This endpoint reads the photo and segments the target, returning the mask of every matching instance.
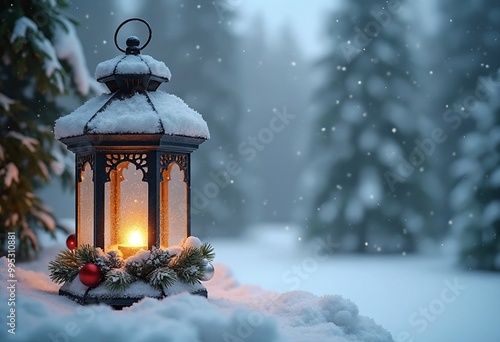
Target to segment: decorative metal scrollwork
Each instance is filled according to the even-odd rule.
[[[183,181],[187,183],[188,183],[188,159],[186,155],[176,154],[161,154],[160,157],[160,174],[161,178],[164,170],[168,170],[170,164],[172,163],[176,163],[179,167],[182,172],[183,170],[184,177]]]
[[[82,173],[85,165],[87,162],[90,166],[91,170],[93,170],[94,169],[95,157],[92,153],[88,155],[78,156],[76,164],[77,166],[77,176],[78,182],[82,182]]]
[[[106,174],[106,181],[110,181],[110,173],[112,170],[116,170],[118,165],[123,162],[129,162],[135,165],[137,170],[141,170],[143,174],[142,181],[147,181],[148,166],[147,163],[147,154],[143,153],[139,153],[123,154],[113,153],[115,154],[106,154],[106,164],[105,168]]]

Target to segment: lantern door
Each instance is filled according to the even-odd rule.
[[[148,170],[146,153],[106,153],[105,158],[105,172],[106,176],[104,186],[104,251],[115,250],[120,251],[125,257],[133,254],[141,249],[148,249],[148,191],[147,174]]]
[[[94,155],[90,154],[90,155],[77,156],[76,171],[76,215],[76,221],[77,243],[79,245],[87,244],[94,245],[94,177],[93,173],[94,169]]]

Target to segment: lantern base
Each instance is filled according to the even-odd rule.
[[[88,287],[82,284],[77,276],[73,281],[67,282],[60,288],[59,295],[65,296],[79,304],[83,305],[100,304],[106,304],[118,310],[132,305],[147,297],[154,298],[160,300],[169,296],[181,293],[189,293],[194,295],[198,295],[208,298],[208,293],[205,287],[200,284],[184,284],[179,281],[173,284],[172,286],[161,291],[153,288],[148,284],[142,281],[137,281],[131,284],[127,289],[122,292],[114,292],[110,291],[102,284],[96,287]]]

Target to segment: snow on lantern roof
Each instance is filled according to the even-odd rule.
[[[102,79],[114,74],[142,74],[140,75],[149,74],[170,80],[171,76],[170,70],[162,61],[158,61],[148,55],[126,55],[124,56],[118,56],[112,59],[102,62],[98,64],[95,73],[95,78],[98,80]]]
[[[200,114],[191,108],[181,99],[176,96],[160,91],[155,91],[161,83],[169,81],[171,75],[169,70],[164,63],[146,55],[139,55],[142,48],[138,47],[140,43],[137,37],[128,37],[127,42],[126,56],[119,56],[99,64],[96,69],[96,78],[107,85],[111,93],[100,95],[90,100],[70,114],[55,121],[55,135],[57,139],[88,134],[153,134],[157,133],[209,139],[209,133],[207,124]]]
[[[143,47],[139,48],[140,42],[137,37],[131,36],[126,41],[127,47],[125,51],[117,46],[120,50],[126,52],[125,56],[118,56],[112,59],[98,64],[95,75],[98,82],[105,83],[111,92],[119,90],[128,93],[145,90],[150,91],[155,91],[161,83],[170,81],[171,75],[170,71],[163,62],[158,61],[151,57],[146,55],[142,56],[139,52],[150,42],[148,41]]]
[[[57,119],[55,125],[55,135],[57,139],[88,134],[151,134],[158,133],[202,138],[206,139],[210,137],[207,124],[200,114],[185,104],[183,100],[176,96],[160,91],[136,93],[130,97],[120,98],[119,92],[112,94],[103,94],[93,98],[68,115]]]

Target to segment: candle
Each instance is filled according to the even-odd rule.
[[[135,230],[130,233],[128,240],[128,244],[122,245],[118,245],[118,249],[122,252],[123,256],[124,260],[125,259],[135,254],[141,250],[146,250],[147,248],[139,231]]]

